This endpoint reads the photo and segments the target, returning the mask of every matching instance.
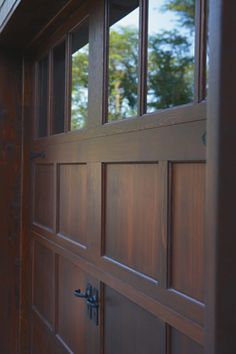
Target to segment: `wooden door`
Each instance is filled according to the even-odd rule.
[[[205,128],[206,108],[203,99],[205,95],[205,1],[195,1],[195,36],[194,87],[192,101],[178,107],[174,101],[161,110],[153,109],[155,105],[149,84],[148,31],[147,21],[151,21],[150,7],[153,2],[141,1],[114,1],[106,2],[99,0],[90,4],[89,8],[84,4],[70,15],[63,19],[63,26],[51,35],[45,34],[46,42],[42,45],[44,37],[34,44],[35,62],[35,120],[32,144],[32,222],[31,226],[32,248],[32,298],[31,353],[122,354],[203,354],[204,304],[204,227],[205,205]],[[112,27],[119,20],[138,9],[140,34],[138,63],[137,105],[128,108],[137,110],[136,116],[120,120],[115,109],[120,108],[118,113],[122,116],[121,105],[111,107],[113,96],[118,100],[119,94],[111,93],[113,88],[111,63]],[[74,118],[73,96],[71,92],[73,77],[74,53],[89,42],[88,104],[85,122]],[[85,292],[86,299],[75,296],[74,290]],[[96,297],[91,297],[86,291],[90,285]],[[178,83],[172,82],[179,94]],[[88,87],[84,83],[83,94]]]

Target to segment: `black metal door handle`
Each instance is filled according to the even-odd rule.
[[[74,295],[77,297],[81,298],[85,298],[86,299],[90,297],[88,296],[90,296],[88,291],[87,288],[85,292],[83,292],[79,289],[78,289],[74,291]]]
[[[87,311],[89,319],[94,321],[96,325],[98,325],[99,315],[99,295],[98,290],[91,285],[92,284],[87,284],[87,286],[85,292],[83,292],[79,289],[75,290],[74,292],[74,296],[81,298],[86,300],[87,307]]]
[[[31,152],[30,155],[30,160],[32,160],[38,158],[45,158],[46,156],[45,152]]]

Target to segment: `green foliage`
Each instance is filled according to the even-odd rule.
[[[86,122],[88,111],[88,65],[89,45],[87,45],[74,54],[72,58],[72,83],[71,106],[71,130],[79,129],[84,127]]]
[[[163,7],[163,12],[168,10],[173,11],[177,14],[179,15],[179,22],[181,26],[186,27],[190,27],[188,28],[194,30],[195,20],[195,0],[166,0],[166,1]]]
[[[147,100],[148,112],[175,106],[191,102],[193,98],[194,76],[194,59],[191,53],[192,43],[192,33],[194,29],[195,5],[195,0],[166,0],[162,10],[165,11],[173,11],[180,16],[178,23],[181,26],[174,31],[168,31],[164,30],[149,37],[148,55],[148,95]],[[114,29],[110,31],[109,56],[108,108],[108,120],[115,120],[137,115],[138,97],[138,66],[139,52],[138,39],[139,35],[136,28],[127,26]],[[72,80],[72,112],[71,116],[72,130],[84,127],[87,118],[88,88],[88,45],[83,48],[73,55]],[[184,27],[184,31],[180,30]]]
[[[148,78],[148,112],[153,111],[183,104],[190,102],[193,96],[193,58],[189,54],[189,49],[190,45],[186,37],[175,31],[162,31],[162,32],[151,37],[149,43],[149,55]]]
[[[121,28],[116,31],[112,30],[110,34],[109,61],[109,85],[108,90],[109,104],[109,120],[115,120],[132,116],[137,114],[137,98],[138,76],[138,31],[130,27]]]

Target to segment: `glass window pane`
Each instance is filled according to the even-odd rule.
[[[52,133],[55,134],[60,133],[64,131],[65,104],[65,44],[64,42],[58,46],[54,48],[53,53],[53,99],[52,104],[53,108],[52,123]]]
[[[138,107],[138,80],[139,38],[139,1],[135,0],[124,0],[120,1],[116,0],[111,0],[110,3],[109,24],[110,28],[109,35],[109,63],[108,98],[108,121],[123,119],[137,115]]]
[[[148,62],[147,85],[147,112],[152,112],[158,110],[189,103],[193,101],[194,95],[194,59],[195,37],[195,0],[149,0],[148,40]]]
[[[37,122],[38,120],[37,135],[38,137],[42,137],[47,136],[47,132],[48,112],[48,57],[44,58],[38,62],[38,93],[37,100],[38,98],[37,113]]]
[[[75,130],[80,129],[84,127],[87,120],[88,112],[88,81],[89,59],[89,21],[87,20],[82,24],[77,31],[72,34],[72,79],[71,102],[71,130]]]

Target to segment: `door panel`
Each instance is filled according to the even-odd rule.
[[[34,152],[45,152],[45,157],[33,162],[34,170],[32,181],[34,188],[33,208],[34,212],[31,229],[34,242],[34,257],[33,276],[34,299],[32,329],[33,337],[33,348],[37,351],[37,341],[44,337],[50,352],[55,353],[57,345],[68,353],[83,354],[202,354],[204,319],[205,312],[203,279],[205,266],[204,261],[205,170],[206,148],[202,138],[206,130],[206,104],[196,102],[185,106],[104,125],[104,98],[101,94],[102,82],[98,67],[103,68],[103,52],[100,47],[107,45],[98,38],[98,32],[106,37],[104,30],[104,0],[99,0],[84,14],[83,21],[90,12],[89,46],[95,58],[90,64],[88,117],[86,129],[69,132],[71,104],[70,100],[72,76],[66,73],[65,90],[58,88],[61,97],[68,95],[63,107],[60,103],[59,122],[57,126],[53,94],[49,98],[49,109],[48,136],[31,141]],[[66,54],[61,54],[63,67],[60,85],[64,83],[64,69],[70,68],[71,33],[61,47],[56,40],[57,50],[66,44]],[[85,291],[89,284],[99,292],[97,301],[85,292],[86,299],[73,296],[75,289]],[[66,28],[76,28],[82,19],[77,13],[77,22],[64,24]],[[49,63],[53,66],[53,56],[57,52],[52,48],[49,54]],[[94,321],[97,313],[99,321]]]
[[[203,347],[197,343],[187,337],[180,332],[173,328],[169,328],[169,340],[168,344],[170,349],[169,353],[172,354],[180,354],[184,353],[199,354],[203,354]]]
[[[105,166],[105,222],[104,249],[104,255],[146,275],[156,280],[160,278],[160,178],[160,169],[157,163],[142,164],[132,163],[121,164],[106,164]]]
[[[165,352],[165,324],[157,318],[133,303],[123,296],[106,286],[105,288],[104,301],[104,331],[105,335],[104,350],[104,354],[118,354],[122,353],[131,354],[151,354],[155,352],[161,354]]]
[[[54,322],[54,311],[53,307],[54,299],[54,290],[53,285],[54,279],[53,275],[54,271],[54,256],[52,251],[38,242],[34,242],[33,267],[33,305],[34,309],[39,315],[44,322],[52,329]]]
[[[205,164],[201,163],[175,163],[170,166],[171,194],[171,235],[170,284],[171,287],[200,301],[204,301],[204,286],[203,288],[204,278],[203,262],[204,254],[204,232],[205,222],[204,218],[205,202]]]
[[[87,208],[86,204],[87,194],[87,166],[84,164],[60,164],[58,167],[58,179],[59,187],[58,185],[59,192],[58,199],[59,205],[57,225],[58,225],[58,233],[63,236],[70,239],[84,247],[87,245],[86,236],[86,214]]]
[[[49,229],[53,229],[53,172],[54,174],[53,168],[53,164],[38,164],[35,166],[34,189],[34,196],[35,200],[34,205],[34,222],[39,224]]]

